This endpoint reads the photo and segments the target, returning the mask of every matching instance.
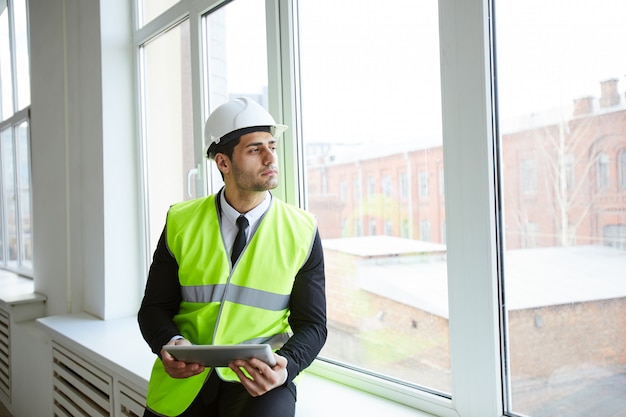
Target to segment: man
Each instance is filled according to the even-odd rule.
[[[214,160],[223,177],[225,186],[214,195],[173,205],[168,212],[166,224],[154,254],[138,319],[145,340],[159,357],[155,362],[149,384],[145,416],[287,417],[295,414],[296,390],[293,379],[314,360],[325,342],[327,333],[324,264],[321,242],[314,217],[302,210],[274,198],[269,191],[278,185],[277,138],[287,127],[279,124],[260,105],[247,98],[239,98],[221,105],[206,119],[205,134],[209,147],[206,156]],[[273,346],[276,365],[272,367],[258,359],[237,359],[226,368],[206,368],[199,364],[178,361],[162,349],[163,345],[213,344],[228,345],[243,343],[267,343]],[[233,253],[241,215],[245,243],[240,255]]]

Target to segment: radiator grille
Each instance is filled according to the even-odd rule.
[[[121,415],[129,417],[139,417],[143,416],[145,400],[145,396],[140,394],[134,390],[128,387],[124,383],[119,383],[119,394],[121,410]]]
[[[111,416],[111,402],[112,380],[110,376],[69,351],[55,344],[53,350],[53,402],[54,416],[65,417],[88,417]]]
[[[10,389],[11,385],[10,376],[10,339],[9,335],[10,333],[9,318],[8,314],[0,310],[0,393],[8,399],[10,399]]]

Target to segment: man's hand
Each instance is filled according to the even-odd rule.
[[[286,358],[280,355],[274,354],[276,361],[276,365],[271,367],[260,359],[252,358],[249,360],[236,360],[232,363],[228,365],[237,375],[242,384],[251,396],[256,397],[262,395],[271,390],[285,383],[287,376],[286,366],[288,362]],[[248,373],[246,374],[242,371],[244,370]]]
[[[161,357],[165,370],[171,378],[187,378],[201,373],[205,370],[204,366],[197,363],[186,363],[182,361],[178,361],[166,351],[162,348],[161,353]],[[192,345],[187,339],[176,339],[167,343],[167,345]]]

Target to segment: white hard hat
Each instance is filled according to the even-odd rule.
[[[224,137],[231,133],[242,129],[246,129],[250,132],[249,128],[260,127],[269,127],[270,132],[274,137],[278,137],[287,129],[286,125],[277,124],[271,115],[258,103],[247,97],[240,97],[221,105],[214,110],[207,119],[205,126],[205,140],[207,146],[223,143],[237,136],[229,137]]]

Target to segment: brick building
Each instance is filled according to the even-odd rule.
[[[601,82],[601,98],[586,97],[575,101],[571,109],[532,115],[519,122],[518,127],[510,123],[501,137],[501,172],[506,246],[510,249],[520,248],[598,244],[626,248],[626,107],[617,90],[617,79]],[[416,149],[407,149],[407,144],[372,148],[365,144],[342,145],[309,144],[307,166],[308,208],[318,216],[321,232],[325,238],[383,235],[402,237],[445,244],[445,207],[443,163],[443,148],[439,145]]]

